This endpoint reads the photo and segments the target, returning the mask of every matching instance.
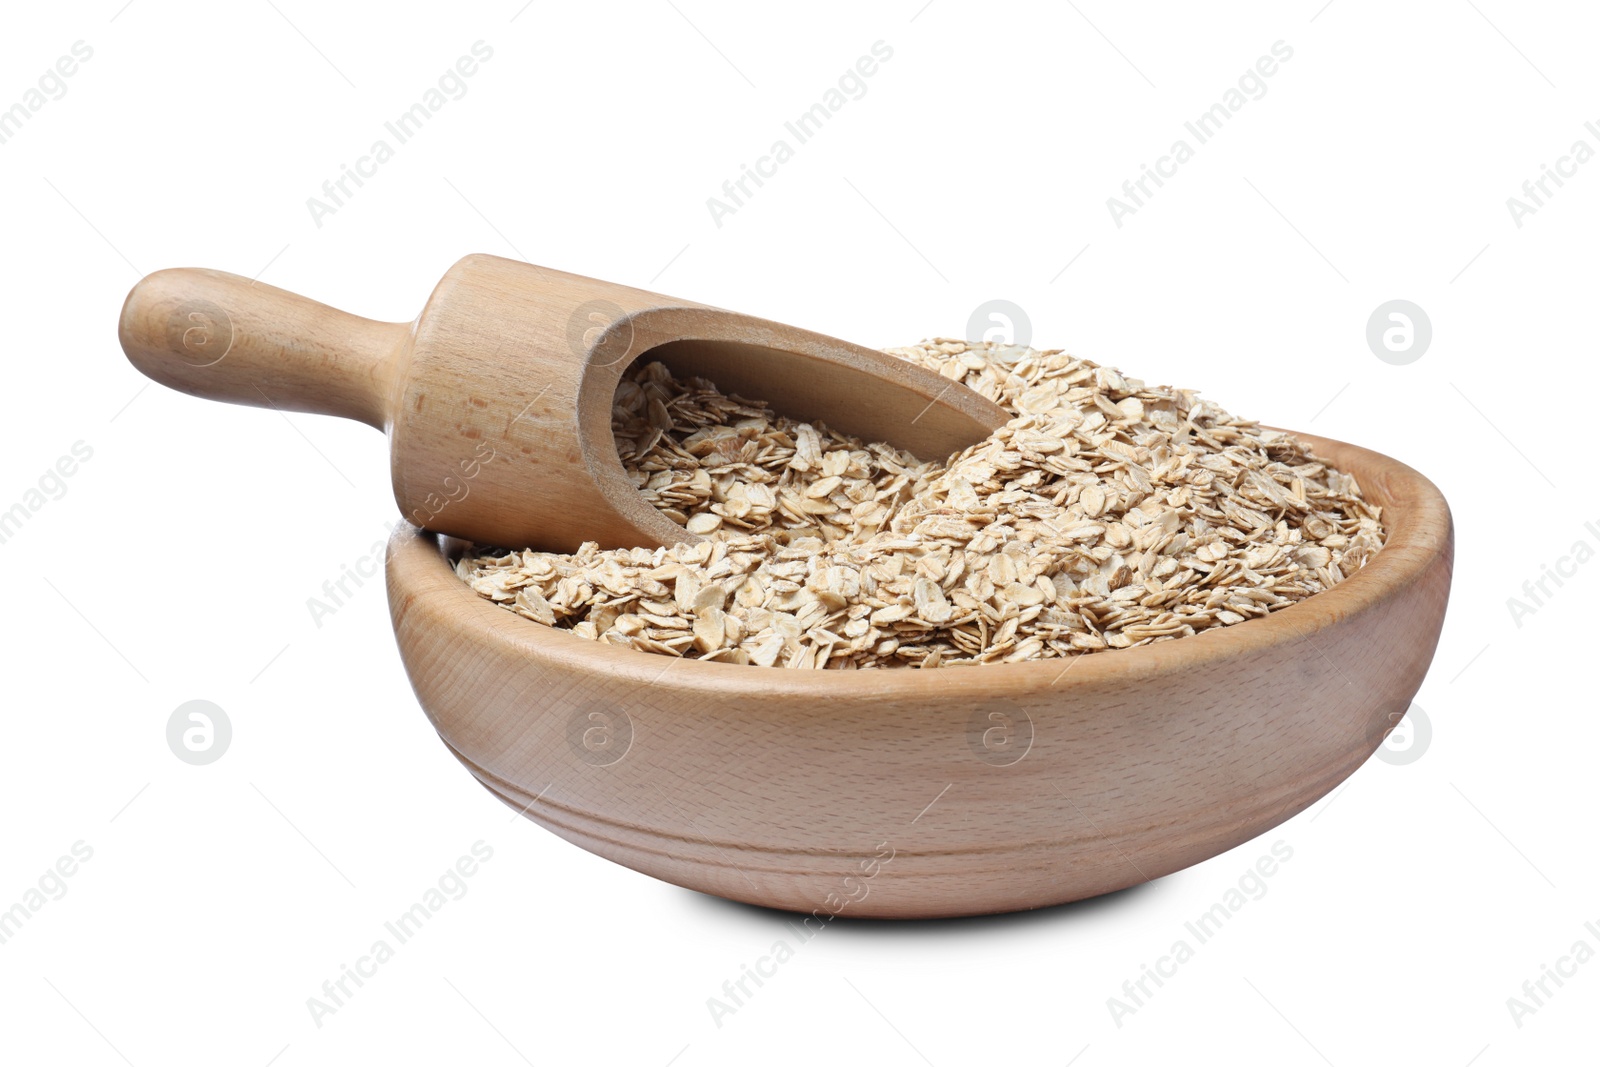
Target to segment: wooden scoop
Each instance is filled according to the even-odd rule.
[[[204,269],[161,270],[137,282],[122,310],[119,334],[125,353],[145,375],[172,388],[219,401],[352,417],[390,435],[393,487],[402,514],[416,526],[493,545],[571,551],[590,539],[605,547],[650,546],[699,539],[646,503],[620,462],[610,429],[614,394],[623,372],[638,358],[657,359],[679,376],[701,375],[727,392],[769,401],[781,413],[903,448],[923,459],[943,458],[982,439],[1009,418],[1000,407],[932,372],[875,351],[808,331],[632,288],[482,254],[465,257],[448,270],[414,323],[389,323],[360,318],[243,277]]]

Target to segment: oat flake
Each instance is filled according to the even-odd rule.
[[[942,462],[921,462],[906,452],[778,415],[765,403],[726,396],[704,379],[677,380],[658,362],[637,367],[620,383],[612,425],[622,463],[652,506],[708,540],[666,548],[601,550],[589,542],[573,554],[476,549],[457,562],[457,572],[478,594],[529,619],[589,639],[663,655],[767,666],[837,669],[952,666],[1061,657],[1164,640],[1258,617],[1332,587],[1366,562],[1382,545],[1379,509],[1363,500],[1355,479],[1318,461],[1304,443],[1228,414],[1190,390],[1156,387],[1064,353],[940,339],[889,352],[961,382],[1017,416],[986,440]]]

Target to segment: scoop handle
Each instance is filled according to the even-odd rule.
[[[119,338],[129,360],[145,375],[172,388],[201,397],[240,404],[342,416],[385,430],[389,420],[399,353],[408,346],[411,324],[382,322],[354,316],[281,289],[225,272],[192,267],[158,271],[141,279],[129,293],[120,317]]]

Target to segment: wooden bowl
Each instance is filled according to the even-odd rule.
[[[390,542],[386,574],[399,648],[420,702],[447,746],[490,791],[540,825],[598,855],[669,882],[740,901],[818,915],[912,918],[971,915],[1034,908],[1104,894],[1177,871],[1247,841],[1307,808],[1363,764],[1408,707],[1434,654],[1448,596],[1454,539],[1447,502],[1429,481],[1402,463],[1350,445],[1301,434],[1322,457],[1357,475],[1367,497],[1382,506],[1388,541],[1363,569],[1328,591],[1262,618],[1175,640],[1061,660],[929,670],[800,671],[672,659],[592,642],[534,624],[478,597],[451,569],[452,542],[403,526]]]

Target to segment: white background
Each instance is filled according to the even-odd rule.
[[[0,510],[19,502],[79,440],[93,455],[0,549],[7,648],[0,909],[15,903],[79,840],[94,854],[0,951],[0,1059],[83,1064],[540,1063],[1165,1063],[1187,1058],[1291,1064],[1592,1062],[1600,961],[1585,965],[1518,1027],[1506,1002],[1600,923],[1592,777],[1599,734],[1591,672],[1600,563],[1586,563],[1518,626],[1506,602],[1581,539],[1600,547],[1600,505],[1593,496],[1594,260],[1600,162],[1585,166],[1518,228],[1505,202],[1600,119],[1595,13],[1583,5],[1353,0],[1228,4],[815,3],[790,10],[697,0],[578,5],[500,0],[445,14],[436,5],[98,0],[9,10],[0,43],[0,108],[11,106],[80,39],[94,54],[0,151],[7,352]],[[1115,897],[1018,916],[936,923],[835,922],[719,1028],[705,1003],[789,930],[786,917],[697,895],[598,860],[509,813],[450,758],[417,708],[395,652],[379,582],[315,625],[306,601],[372,549],[395,514],[381,437],[357,424],[211,404],[144,384],[114,337],[119,302],[140,273],[181,264],[229,269],[372,317],[409,320],[446,266],[470,251],[489,251],[730,307],[879,346],[961,333],[978,303],[1004,297],[1028,310],[1034,341],[1205,392],[1237,413],[1360,443],[1411,463],[1443,488],[1459,524],[1456,587],[1435,665],[1417,697],[1433,739],[1413,763],[1372,760],[1325,802],[1232,853]],[[319,1027],[306,1003],[480,839],[494,850],[468,889]],[[894,55],[796,157],[719,228],[705,203],[881,39]],[[1294,58],[1120,229],[1105,204],[1280,39]],[[305,204],[480,39],[494,58],[344,206],[316,226]],[[1119,1027],[1107,1005],[1279,839],[1294,850],[1267,888]],[[166,748],[167,717],[189,699],[214,700],[233,721],[232,746],[216,764],[189,767]],[[1417,302],[1433,321],[1432,347],[1406,367],[1380,362],[1364,341],[1372,309],[1395,297]]]

